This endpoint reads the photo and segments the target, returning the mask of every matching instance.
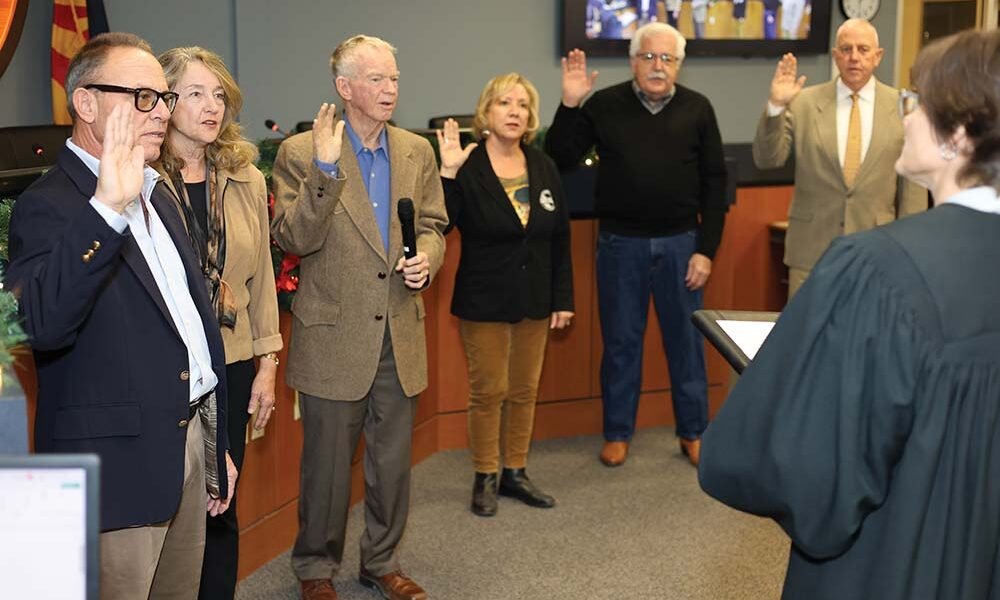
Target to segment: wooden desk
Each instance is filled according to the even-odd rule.
[[[768,224],[773,253],[777,256],[777,266],[775,267],[780,274],[779,280],[787,298],[789,279],[788,269],[783,260],[785,239],[789,224],[787,220],[781,221],[775,221]]]

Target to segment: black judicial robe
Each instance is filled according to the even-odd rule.
[[[703,437],[699,480],[706,493],[739,510],[774,519],[791,538],[792,547],[782,599],[836,599],[1000,599],[1000,216],[946,203],[929,212],[835,241],[787,309]]]

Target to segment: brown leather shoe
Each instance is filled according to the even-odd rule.
[[[629,443],[624,441],[613,441],[605,443],[600,454],[600,459],[603,464],[609,467],[616,467],[624,464],[628,453]]]
[[[301,580],[301,596],[302,600],[337,600],[337,594],[334,587],[329,579],[315,579],[311,580]]]
[[[683,438],[679,438],[681,453],[688,457],[691,464],[697,467],[700,459],[700,439],[688,440]]]
[[[377,591],[387,600],[427,600],[427,594],[416,582],[398,570],[382,576],[377,576],[362,568],[359,575],[359,580],[362,585]]]

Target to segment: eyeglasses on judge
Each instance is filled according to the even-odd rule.
[[[105,84],[89,84],[82,87],[89,89],[112,93],[132,94],[134,97],[134,104],[136,109],[141,112],[151,112],[156,106],[158,101],[162,99],[168,110],[172,113],[176,105],[179,95],[173,91],[160,92],[150,88],[131,88]]]
[[[919,106],[919,95],[916,91],[905,89],[900,90],[899,103],[899,113],[902,118],[914,112]]]

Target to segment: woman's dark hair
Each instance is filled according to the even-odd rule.
[[[967,185],[989,185],[1000,191],[1000,30],[982,31],[969,30],[935,41],[922,50],[913,67],[911,78],[920,96],[920,104],[939,139],[948,140],[959,126],[963,126],[972,148],[968,163],[959,175],[960,183]]]

